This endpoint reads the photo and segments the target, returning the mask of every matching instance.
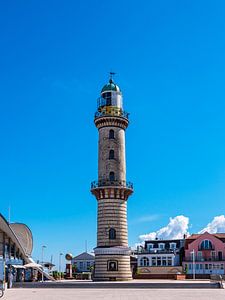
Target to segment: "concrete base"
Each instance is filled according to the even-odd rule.
[[[94,274],[93,281],[128,281],[132,280],[132,275],[130,265],[130,256],[126,255],[115,255],[109,254],[111,255],[96,255],[95,258],[95,270]],[[113,271],[111,267],[115,267]]]
[[[131,281],[134,279],[130,278],[123,278],[115,277],[117,278],[107,277],[109,278],[104,277],[100,278],[94,277],[93,280],[95,282],[99,282],[114,281]]]

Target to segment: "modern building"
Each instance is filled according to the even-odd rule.
[[[22,265],[30,262],[30,259],[33,247],[33,239],[32,234],[29,228],[25,224],[17,223],[8,223],[4,217],[0,213],[0,258],[4,258],[6,265]]]
[[[25,269],[24,265],[31,262],[31,255],[33,247],[33,239],[32,234],[29,228],[25,224],[17,223],[8,223],[6,219],[0,213],[0,261],[5,267],[5,271],[4,274],[0,274],[0,277],[7,280],[7,276],[10,270],[14,273],[14,281],[20,281],[24,274]],[[2,267],[1,270],[4,270]]]
[[[201,234],[193,234],[185,240],[185,256],[183,262],[183,268],[187,275],[191,275],[193,278],[193,273],[196,278],[209,278],[211,274],[219,274],[224,275],[225,265],[225,233],[211,234],[207,232]]]
[[[95,260],[95,256],[86,252],[83,252],[77,256],[73,257],[71,261],[72,267],[72,268],[76,270],[76,273],[88,272],[92,271],[91,270],[94,266]]]
[[[0,213],[0,263],[3,263],[5,267],[5,272],[4,276],[7,281],[7,274],[12,271],[14,275],[14,281],[21,281],[23,276],[26,280],[32,280],[34,274],[42,273],[42,268],[37,264],[35,264],[31,256],[33,248],[33,238],[32,233],[28,226],[24,224],[20,223],[9,223]],[[44,277],[51,280],[52,279],[48,274],[44,272]],[[0,278],[2,278],[1,273]]]
[[[100,97],[97,103],[97,111],[95,115],[94,121],[99,133],[98,154],[98,181],[92,182],[91,189],[92,194],[96,197],[98,204],[97,243],[95,250],[95,268],[94,281],[109,280],[128,280],[132,279],[130,264],[130,250],[128,246],[127,215],[127,202],[128,198],[133,192],[133,187],[132,183],[126,181],[125,139],[125,131],[129,124],[128,115],[123,108],[122,94],[119,87],[114,82],[111,75],[109,82],[102,88]]]
[[[143,275],[142,278],[172,278],[174,274],[181,273],[182,271],[182,259],[184,251],[184,239],[177,239],[173,240],[153,240],[145,241],[144,247],[138,247],[138,251],[136,252],[137,258],[137,273]]]

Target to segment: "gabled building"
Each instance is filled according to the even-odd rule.
[[[174,274],[181,273],[182,271],[182,259],[184,251],[184,239],[168,240],[159,240],[155,239],[157,240],[153,240],[145,241],[144,247],[139,247],[137,253],[138,268],[137,272],[139,275],[142,274],[139,278],[173,278]]]
[[[72,266],[78,274],[79,273],[86,272],[90,272],[91,268],[94,267],[95,260],[95,256],[90,254],[86,252],[83,252],[77,256],[72,258],[71,262]]]
[[[187,275],[191,275],[195,274],[197,278],[208,278],[212,274],[219,274],[223,275],[225,268],[225,233],[211,234],[207,232],[201,234],[193,234],[186,239],[185,244],[185,256],[183,262],[183,268]]]

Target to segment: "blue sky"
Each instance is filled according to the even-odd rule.
[[[130,125],[127,131],[127,179],[134,182],[135,192],[128,202],[129,243],[133,246],[138,240],[139,235],[155,231],[167,224],[170,217],[184,215],[190,218],[190,232],[198,232],[215,217],[225,213],[225,86],[224,82],[225,76],[225,1],[62,1],[7,1],[0,3],[0,28],[1,34],[0,67],[0,212],[6,216],[10,205],[12,221],[25,222],[32,229],[35,245],[33,258],[40,258],[42,245],[46,245],[46,259],[52,255],[57,264],[59,252],[76,254],[84,250],[87,239],[89,251],[96,245],[96,200],[90,193],[90,181],[97,179],[97,131],[93,123],[93,117],[96,107],[96,100],[102,87],[108,79],[108,71],[118,72],[115,79],[122,89],[126,110],[130,112]]]

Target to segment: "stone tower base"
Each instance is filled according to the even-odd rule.
[[[114,252],[119,252],[117,247],[114,247],[110,248],[96,248],[95,251],[95,269],[93,281],[111,281],[109,280],[123,281],[132,280],[132,276],[130,264],[130,255],[125,255],[117,253],[113,254],[111,254],[113,252],[113,248],[118,250]],[[97,254],[100,252],[104,252],[106,254]],[[107,254],[108,251],[110,254]],[[125,251],[123,252],[127,252],[129,251]]]

